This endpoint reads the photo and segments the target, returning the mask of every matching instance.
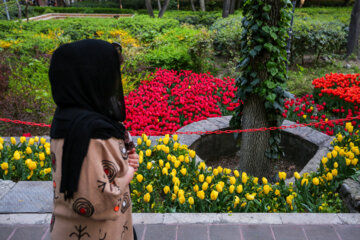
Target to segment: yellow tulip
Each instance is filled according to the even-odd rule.
[[[262,184],[264,184],[264,185],[268,184],[268,180],[264,177],[262,179]]]
[[[333,169],[331,172],[334,177],[338,175],[338,170],[337,169]]]
[[[345,159],[346,163],[346,166],[349,166],[351,164],[351,160],[348,158]]]
[[[343,136],[339,133],[337,136],[337,141],[340,142],[343,140]]]
[[[153,190],[153,188],[151,184],[150,184],[146,186],[146,190],[151,193]]]
[[[218,192],[222,192],[223,190],[223,186],[222,185],[218,183],[217,185],[216,183],[216,189]]]
[[[245,184],[246,184],[246,183],[248,179],[248,177],[245,171],[244,173],[243,171],[242,176],[242,183]]]
[[[235,190],[235,186],[234,185],[230,185],[229,189],[229,193],[232,194],[233,194],[234,190]]]
[[[203,182],[205,177],[204,176],[203,174],[200,174],[198,179],[200,180],[198,181],[202,183]]]
[[[250,201],[255,199],[256,193],[250,194],[248,193],[245,195],[246,199]]]
[[[4,144],[4,140],[1,136],[0,138],[0,143],[3,144]]]
[[[285,180],[286,178],[286,173],[284,172],[279,172],[278,175],[279,175],[279,179],[281,180]]]
[[[150,157],[152,153],[152,152],[149,148],[147,151],[146,149],[145,155],[148,157]]]
[[[299,173],[298,172],[294,172],[294,176],[296,179],[300,179],[301,177]]]
[[[327,163],[328,159],[325,157],[322,158],[322,163],[325,164]]]
[[[331,153],[333,158],[336,158],[338,154],[339,153],[335,150],[334,149]]]
[[[144,200],[147,204],[149,202],[151,198],[150,193],[146,193],[144,196]]]
[[[210,195],[211,199],[211,200],[215,201],[217,198],[219,193],[217,191],[213,190]]]
[[[280,196],[280,190],[276,189],[275,191],[275,195],[278,196]]]
[[[189,163],[190,161],[189,157],[187,155],[185,158],[185,163]]]
[[[174,167],[177,168],[181,165],[181,162],[176,160],[174,163]]]
[[[3,150],[3,145],[4,144],[0,143],[0,151]]]
[[[253,182],[254,184],[258,184],[258,178],[256,177],[254,177]]]
[[[174,193],[177,194],[179,190],[179,187],[178,186],[174,186]]]
[[[229,181],[231,185],[235,185],[236,183],[236,178],[235,177],[231,177],[230,176]]]
[[[20,142],[22,143],[26,142],[26,137],[22,136],[21,138],[20,136]]]
[[[45,159],[45,154],[42,152],[40,152],[38,156],[39,156],[39,160],[42,161],[46,160]]]
[[[205,191],[208,189],[208,183],[206,182],[205,181],[202,185],[202,190]]]
[[[235,177],[239,177],[240,175],[238,170],[234,170],[234,175]]]
[[[170,169],[170,163],[168,161],[165,165],[166,168],[169,169]]]
[[[236,187],[236,191],[239,195],[243,190],[243,186],[241,184]]]
[[[216,169],[213,170],[213,175],[216,176],[219,174],[219,171]]]
[[[46,143],[46,139],[45,138],[41,138],[40,141],[40,143],[44,145]]]
[[[201,170],[202,168],[204,171],[206,167],[205,162],[200,162],[198,166],[198,169]]]
[[[36,169],[37,165],[36,162],[31,161],[33,162],[29,163],[28,167],[31,171]]]
[[[152,162],[148,162],[147,164],[147,168],[149,171],[152,167]]]
[[[184,177],[186,175],[187,171],[187,169],[186,168],[182,168],[180,171],[180,172]]]
[[[312,183],[317,186],[318,184],[319,186],[319,180],[316,176],[314,179],[313,177]]]
[[[9,165],[8,164],[7,162],[3,162],[0,166],[1,166],[1,169],[5,171],[8,170]]]
[[[47,174],[51,173],[51,168],[46,168],[45,170],[44,168],[44,173]]]
[[[196,156],[196,152],[192,150],[189,150],[189,155],[192,159],[193,158]]]
[[[34,144],[34,139],[32,138],[30,138],[28,143],[29,145],[30,146]]]
[[[167,194],[168,194],[169,190],[170,192],[170,187],[169,186],[165,186],[163,189],[164,193]]]
[[[188,200],[189,204],[192,205],[194,204],[194,198],[193,197],[189,197]]]
[[[326,176],[326,180],[329,181],[330,181],[334,178],[333,177],[332,173],[328,172]]]
[[[178,197],[182,196],[183,194],[184,196],[184,190],[180,189],[179,190],[177,194],[178,194]]]
[[[13,155],[14,159],[15,160],[19,160],[21,156],[20,157],[20,152],[19,151],[15,151]]]
[[[199,190],[199,186],[197,185],[196,184],[193,188],[194,192],[198,192]]]
[[[184,162],[184,158],[185,159],[183,155],[180,155],[178,158],[178,159],[180,162]]]
[[[164,163],[164,162],[161,158],[159,161],[159,166],[162,167],[163,167]]]
[[[271,191],[271,187],[269,185],[265,185],[263,188],[263,190],[266,195]]]
[[[169,138],[165,138],[167,137],[163,138],[163,142],[166,146],[168,144],[169,140]]]
[[[13,137],[11,137],[10,140],[12,145],[15,145],[16,143],[16,139]]]
[[[177,141],[178,139],[178,135],[175,134],[172,136],[174,141]]]
[[[197,197],[201,199],[202,201],[205,197],[205,195],[204,191],[200,190],[202,191],[198,191],[197,193]]]
[[[305,183],[306,186],[308,184],[308,180],[309,179],[303,178],[301,182],[302,187]]]
[[[354,167],[358,162],[358,159],[356,158],[354,158],[351,162],[351,163]]]
[[[177,195],[173,193],[172,196],[172,201],[174,201],[176,199]]]
[[[39,142],[39,137],[37,135],[34,139],[34,140],[36,143]]]
[[[141,145],[142,144],[142,140],[143,139],[139,138],[137,140],[137,145]]]
[[[46,154],[49,155],[51,154],[50,147],[49,147],[45,149]]]
[[[138,182],[141,183],[143,180],[143,176],[140,174],[139,173],[136,177]]]
[[[291,207],[292,204],[292,200],[293,202],[294,196],[292,195],[290,195],[286,197],[286,201]]]
[[[186,200],[184,196],[185,195],[181,195],[179,198],[179,200],[180,204],[184,204]]]
[[[240,202],[240,198],[237,196],[235,196],[234,201],[234,208],[236,208],[236,207]]]

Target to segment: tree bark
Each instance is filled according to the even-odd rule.
[[[239,169],[257,177],[267,176],[268,171],[271,160],[266,157],[265,152],[269,149],[270,131],[258,132],[242,133],[241,138],[241,146],[240,151],[238,154],[240,158]],[[253,94],[248,97],[244,103],[243,108],[243,113],[241,121],[241,129],[250,129],[266,127],[270,127],[271,124],[267,118],[267,115],[265,105],[265,99],[258,95]],[[265,51],[264,51],[249,62],[254,72],[256,72],[261,81],[265,81],[268,76],[266,64],[270,58],[270,53]],[[264,0],[265,3],[271,5],[270,16],[268,24],[270,26],[274,26],[278,27],[278,23],[280,20],[280,4],[281,0]]]
[[[236,9],[239,9],[241,6],[242,0],[237,0],[236,7]]]
[[[200,6],[201,11],[206,11],[205,6],[205,0],[199,0]]]
[[[7,5],[6,0],[3,0],[6,14],[7,15],[7,19],[10,20],[10,17]]]
[[[151,3],[151,0],[145,0],[145,3],[149,16],[154,18],[154,15]]]
[[[165,0],[165,1],[162,7],[160,13],[159,11],[158,17],[161,18],[165,12],[167,8],[170,1],[171,0]]]
[[[230,6],[230,4],[231,0],[224,0],[223,4],[223,8],[222,17],[225,18],[229,16]]]
[[[22,17],[21,5],[20,5],[18,0],[16,0],[16,4],[18,8],[18,16],[20,20]]]
[[[194,0],[190,0],[191,6],[193,11],[197,11],[196,10],[194,3]]]
[[[353,52],[355,48],[358,44],[360,27],[360,0],[356,0],[356,1],[352,10],[350,23],[349,28],[349,32],[347,46],[347,50],[346,57],[350,56]]]
[[[122,0],[119,0],[119,5],[120,9],[123,9],[122,2]],[[71,2],[71,1],[70,0],[70,2]]]
[[[304,6],[305,0],[300,0],[300,6],[298,7],[302,8],[303,4]]]
[[[159,0],[157,1],[158,5],[158,9],[160,12],[162,7],[161,6],[161,1]]]
[[[231,0],[229,14],[234,14],[235,10],[235,8],[236,0]]]

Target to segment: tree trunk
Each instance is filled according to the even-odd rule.
[[[230,6],[230,4],[231,0],[224,0],[223,4],[223,8],[222,17],[225,18],[229,16]]]
[[[259,177],[266,176],[269,168],[270,162],[265,156],[265,151],[269,146],[270,131],[266,131],[264,132],[258,132],[242,133],[241,138],[241,149],[239,153],[240,160],[239,169],[246,172],[251,175]],[[251,129],[255,128],[268,127],[269,125],[267,118],[263,99],[256,95],[253,95],[249,97],[244,105],[243,112],[243,116],[241,121],[242,129]]]
[[[150,17],[154,17],[153,8],[152,10],[151,0],[145,0],[145,4],[149,15]]]
[[[205,6],[205,0],[199,0],[200,6],[201,11],[206,11]]]
[[[358,44],[360,27],[360,0],[356,0],[356,1],[352,10],[350,23],[349,28],[349,32],[347,46],[347,50],[346,57],[350,56],[353,52],[355,48]]]
[[[159,0],[157,1],[158,5],[158,9],[160,12],[162,7],[161,6],[161,1]]]
[[[165,0],[165,1],[162,7],[160,13],[159,11],[158,17],[161,18],[165,12],[167,8],[170,1],[171,0]]]
[[[28,0],[25,0],[25,5],[26,3],[25,8],[25,16],[27,20],[27,23],[29,21],[28,12],[28,8],[29,4]]]
[[[194,0],[190,0],[191,6],[193,11],[197,11],[196,10],[194,3]]]
[[[7,15],[7,19],[10,20],[10,17],[7,5],[6,0],[3,0],[6,14]]]
[[[234,14],[235,10],[235,8],[236,0],[231,0],[229,14]]]
[[[178,0],[177,5],[177,9],[180,10],[180,1]]]
[[[300,6],[298,7],[302,8],[303,4],[304,6],[305,0],[300,0]]]
[[[236,7],[236,9],[239,9],[241,6],[242,0],[237,0]]]
[[[120,9],[123,9],[122,2],[122,0],[119,0],[119,5]]]
[[[266,157],[265,152],[269,149],[270,131],[263,131],[259,132],[242,133],[241,138],[241,146],[239,154],[240,160],[239,166],[241,171],[244,171],[254,176],[260,177],[267,176],[271,160]],[[265,99],[258,95],[253,94],[248,97],[244,103],[243,108],[243,113],[241,121],[241,129],[250,129],[266,127],[270,127],[270,123],[267,117],[265,106]],[[266,64],[270,58],[270,53],[263,50],[262,54],[257,55],[256,57],[249,62],[254,72],[255,72],[262,82],[266,80],[268,76]],[[265,4],[271,5],[270,16],[268,23],[270,27],[274,26],[278,27],[278,23],[280,19],[280,5],[281,0],[264,0]]]
[[[20,5],[18,0],[16,0],[16,4],[18,8],[18,16],[20,20],[22,17],[21,5]]]

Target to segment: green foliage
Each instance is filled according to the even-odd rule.
[[[134,14],[135,12],[134,10],[130,9],[126,9],[112,8],[102,5],[95,8],[89,7],[35,7],[29,7],[29,9],[31,9],[36,13],[39,15],[45,14],[48,11],[58,13],[102,13],[125,14]]]
[[[348,30],[348,26],[340,22],[311,22],[309,25],[306,21],[298,20],[298,21],[294,28],[294,32],[292,38],[292,48],[291,52],[293,62],[297,58],[301,58],[304,63],[304,55],[316,55],[316,63],[322,55],[328,54],[332,54],[340,52],[341,50],[345,50],[347,41]]]
[[[232,17],[218,19],[210,28],[213,32],[212,36],[214,43],[213,42],[214,50],[220,54],[225,56],[229,56],[233,57],[239,54],[240,50],[241,36],[242,29],[241,18],[240,16],[230,16]]]
[[[290,25],[290,20],[292,15],[290,11],[292,5],[289,0],[279,0],[280,15],[277,25],[273,25],[270,20],[271,18],[270,13],[272,5],[265,3],[261,0],[246,0],[243,7],[243,12],[244,16],[242,23],[244,29],[242,33],[241,44],[241,58],[238,66],[241,71],[241,76],[236,79],[236,85],[238,89],[237,95],[241,101],[246,102],[249,96],[254,94],[265,100],[265,106],[268,123],[272,126],[278,126],[282,118],[281,114],[283,111],[284,99],[286,94],[284,89],[287,78],[285,65],[286,59],[286,42],[288,37],[287,33]],[[277,159],[280,158],[280,138],[278,132],[271,132],[270,147],[265,154],[267,158]],[[238,127],[241,126],[242,105],[236,109],[231,125]],[[264,63],[264,56],[266,59]]]

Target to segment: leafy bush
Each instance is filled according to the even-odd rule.
[[[304,55],[316,55],[316,62],[323,54],[332,54],[341,52],[346,46],[346,37],[348,33],[348,29],[347,25],[337,22],[330,22],[326,23],[322,22],[313,22],[309,24],[304,21],[298,21],[294,28],[292,39],[292,58],[301,58],[304,63]]]
[[[212,35],[213,41],[213,45],[215,50],[222,55],[232,57],[236,56],[240,53],[240,49],[241,44],[240,43],[242,31],[242,25],[241,21],[242,17],[240,16],[233,16],[226,18],[217,20],[209,29],[213,31]]]

